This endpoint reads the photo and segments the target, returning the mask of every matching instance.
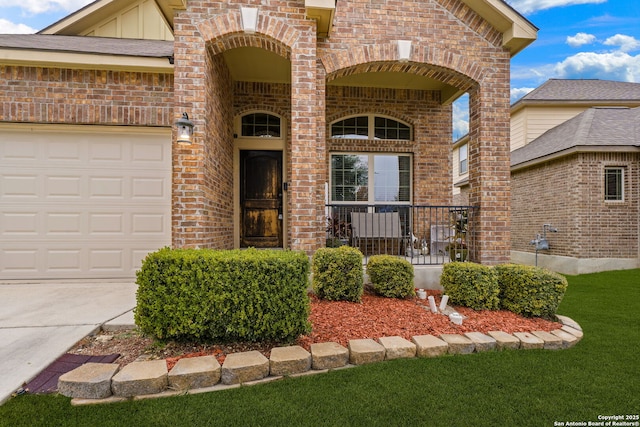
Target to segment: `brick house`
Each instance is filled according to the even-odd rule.
[[[511,114],[512,246],[512,260],[521,263],[542,265],[567,274],[579,274],[600,271],[640,267],[640,135],[637,130],[640,119],[640,84],[599,80],[553,80],[548,81],[513,105]],[[557,233],[545,233],[550,248],[536,251],[536,246],[530,243],[540,234],[545,235],[544,224],[558,229]],[[457,197],[465,197],[464,175],[455,179],[463,189]],[[463,139],[454,145],[458,148],[467,142]],[[460,159],[457,149],[454,158]]]
[[[537,29],[502,0],[429,0],[337,2],[332,0],[207,1],[203,0],[98,0],[34,35],[0,35],[0,165],[1,239],[0,275],[5,279],[131,278],[145,254],[162,246],[228,248],[252,246],[287,248],[312,252],[326,243],[326,203],[358,203],[373,210],[378,202],[413,205],[451,205],[451,103],[464,92],[470,95],[469,204],[478,208],[470,228],[476,243],[470,256],[478,262],[493,264],[507,260],[510,252],[509,125],[509,59],[535,40]],[[190,144],[178,143],[174,124],[185,112],[195,125]]]

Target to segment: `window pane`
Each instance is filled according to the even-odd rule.
[[[331,138],[337,138],[365,139],[368,138],[368,116],[351,117],[335,123],[331,127]]]
[[[374,158],[374,193],[376,202],[406,202],[410,201],[410,156],[382,155],[376,155]]]
[[[401,139],[406,140],[410,140],[410,130],[409,126],[392,119],[381,117],[376,117],[375,122],[375,128],[374,130],[376,139],[384,139],[397,140]]]
[[[623,200],[623,168],[605,168],[604,181],[605,192],[604,196],[605,200]]]
[[[331,157],[331,172],[332,182],[331,197],[332,201],[368,201],[368,156],[364,155],[355,155],[333,154]]]
[[[248,114],[242,117],[242,128],[241,126],[242,136],[259,137],[281,137],[281,125],[279,117],[265,113],[251,113],[253,114]]]
[[[459,147],[459,173],[462,174],[467,173],[467,167],[468,161],[467,163],[468,151],[468,146],[469,145],[465,144]]]

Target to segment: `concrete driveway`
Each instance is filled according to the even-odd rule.
[[[107,283],[103,282],[62,284],[58,283],[14,284],[0,284],[0,404],[6,401],[14,391],[33,378],[80,340],[104,324],[122,317],[125,323],[132,324],[131,311],[135,306],[136,285],[133,281],[127,282]]]

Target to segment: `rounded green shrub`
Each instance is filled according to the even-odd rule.
[[[381,296],[393,298],[407,298],[415,295],[414,286],[414,271],[413,267],[407,260],[388,255],[374,255],[369,258],[366,269],[368,275],[372,283],[374,291]]]
[[[363,270],[362,265],[363,255],[358,249],[347,246],[342,246],[338,248],[320,248],[314,254],[312,260],[312,286],[314,291],[319,298],[336,301],[340,300],[356,302],[360,302],[363,291]]]
[[[499,298],[500,288],[495,274],[492,268],[487,266],[468,262],[453,262],[444,264],[440,283],[452,304],[464,306],[477,310],[495,310],[499,308]]]
[[[501,304],[503,308],[523,316],[553,318],[568,286],[566,278],[559,274],[539,267],[511,264],[502,264],[494,267],[501,290],[500,294]]]

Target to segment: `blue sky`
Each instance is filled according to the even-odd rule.
[[[633,82],[640,82],[640,0],[505,0],[539,29],[538,39],[512,59],[511,82],[511,101],[515,101],[550,78],[593,78]],[[32,33],[48,26],[70,13],[92,2],[91,0],[0,0],[0,33]],[[454,105],[454,139],[465,134],[468,124],[467,100],[465,96]]]

